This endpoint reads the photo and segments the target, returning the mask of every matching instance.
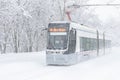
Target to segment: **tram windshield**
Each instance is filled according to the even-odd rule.
[[[67,48],[67,35],[49,35],[48,45],[48,49],[57,49],[62,50]]]

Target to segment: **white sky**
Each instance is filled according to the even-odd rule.
[[[115,19],[119,19],[120,17],[120,6],[116,7],[108,6],[104,7],[106,6],[102,7],[96,7],[95,11],[96,13],[94,14],[97,14],[102,21],[103,19],[103,23],[104,22],[109,19],[111,18]],[[87,3],[90,4],[107,4],[107,3],[111,4],[115,3],[119,4],[120,2],[120,0],[91,0]],[[93,6],[93,8],[94,8],[94,7]]]

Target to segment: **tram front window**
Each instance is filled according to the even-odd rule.
[[[48,45],[48,49],[57,49],[62,50],[67,48],[67,36],[65,35],[49,35]]]

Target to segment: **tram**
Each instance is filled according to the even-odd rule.
[[[92,29],[86,26],[73,22],[61,21],[56,21],[58,22],[53,22],[49,23],[48,27],[47,38],[47,42],[46,57],[46,61],[47,65],[72,65],[80,62],[84,60],[90,59],[96,57],[101,56],[105,54],[110,53],[111,41],[110,37],[107,37],[105,33],[101,32],[96,29]]]

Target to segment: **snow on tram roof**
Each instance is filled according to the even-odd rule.
[[[96,33],[97,29],[94,29],[89,27],[82,24],[77,23],[73,22],[71,22],[72,27],[76,29],[86,31]]]

